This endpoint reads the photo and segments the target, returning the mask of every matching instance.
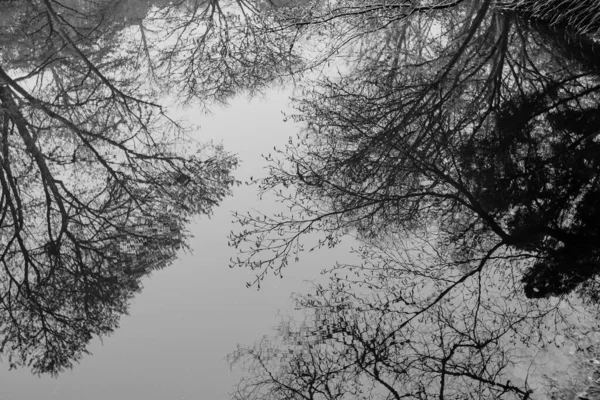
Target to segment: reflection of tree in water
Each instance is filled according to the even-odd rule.
[[[309,323],[311,334],[327,343],[292,351],[281,368],[263,356],[266,344],[238,348],[233,361],[248,362],[251,375],[240,384],[236,399],[295,397],[315,399],[372,398],[529,398],[537,388],[528,369],[513,383],[511,373],[514,366],[530,364],[581,309],[572,293],[597,303],[599,262],[598,241],[600,78],[597,66],[598,2],[581,2],[571,8],[567,2],[554,1],[388,2],[369,6],[350,0],[285,15],[311,35],[320,35],[324,58],[337,54],[347,64],[339,74],[308,83],[297,102],[297,120],[305,123],[302,133],[272,160],[270,176],[261,182],[263,191],[274,191],[291,211],[274,216],[238,215],[244,230],[230,235],[242,256],[234,263],[257,271],[257,284],[272,270],[276,274],[303,250],[305,234],[320,234],[317,246],[335,246],[347,232],[356,235],[363,245],[356,251],[362,264],[334,266],[328,288],[300,298],[299,307],[318,313],[322,307],[350,323]],[[348,300],[355,315],[347,318],[335,308]],[[339,330],[355,342],[343,342]],[[278,335],[295,338],[286,330]],[[563,5],[573,12],[561,14]]]
[[[413,14],[405,13],[411,6],[391,8],[374,20],[366,16],[370,31],[362,32],[360,24],[350,18],[348,30],[355,35],[350,48],[361,51],[356,60],[348,61],[352,68],[338,79],[324,79],[304,97],[297,100],[300,121],[308,121],[304,137],[284,151],[283,157],[296,165],[291,172],[276,163],[271,178],[265,181],[265,191],[280,185],[297,187],[299,195],[287,200],[303,211],[310,202],[321,201],[301,218],[292,215],[286,222],[291,242],[270,233],[279,232],[279,222],[240,217],[243,222],[257,227],[234,237],[238,245],[259,238],[263,246],[249,251],[239,263],[259,270],[259,281],[268,268],[280,269],[303,232],[320,230],[327,233],[322,243],[334,244],[341,234],[355,228],[366,239],[386,230],[416,232],[426,226],[439,227],[439,246],[452,246],[459,260],[482,255],[500,240],[502,247],[516,249],[555,280],[546,289],[527,287],[528,297],[567,293],[594,275],[594,225],[591,206],[597,189],[597,115],[600,84],[597,65],[597,30],[591,23],[584,26],[588,33],[576,33],[536,18],[549,12],[531,9],[525,2],[495,6],[491,1],[459,3],[431,11],[424,6]],[[575,252],[581,257],[568,267],[558,259],[569,260]],[[261,261],[252,257],[270,250],[274,256]],[[555,274],[560,263],[566,269],[560,274]],[[345,16],[340,14],[337,29]]]
[[[81,357],[92,337],[111,333],[144,276],[171,263],[186,240],[186,225],[194,215],[208,214],[228,193],[234,181],[230,174],[238,161],[219,146],[191,143],[185,127],[168,117],[160,99],[174,93],[177,103],[195,102],[202,109],[212,102],[223,102],[240,92],[255,93],[302,64],[283,37],[259,35],[269,15],[257,12],[265,6],[252,1],[76,0],[47,0],[17,1],[0,1],[0,269],[0,354],[7,355],[11,367],[27,366],[37,373],[59,373]]]
[[[465,389],[482,397],[500,397],[509,392],[525,400],[530,395],[528,386],[505,383],[505,370],[518,340],[530,344],[533,333],[559,312],[544,298],[537,303],[522,298],[522,280],[528,297],[563,295],[575,290],[596,301],[595,281],[598,272],[597,238],[598,110],[597,28],[594,2],[581,2],[592,17],[581,10],[575,13],[562,13],[562,2],[494,2],[490,0],[445,2],[139,2],[29,1],[0,3],[1,250],[0,348],[14,366],[27,365],[37,372],[59,372],[81,356],[91,336],[110,333],[143,277],[153,269],[167,266],[179,246],[185,246],[185,224],[194,215],[208,213],[228,191],[235,160],[218,147],[187,148],[181,127],[166,117],[154,100],[161,89],[170,88],[187,101],[224,101],[241,90],[253,93],[305,66],[319,66],[339,56],[347,63],[342,76],[311,82],[299,100],[297,119],[308,122],[296,148],[294,142],[283,155],[294,167],[274,163],[270,177],[263,182],[263,190],[282,187],[296,190],[285,200],[297,214],[270,217],[239,217],[247,229],[233,237],[233,244],[252,243],[238,263],[259,270],[259,282],[269,267],[277,271],[302,247],[298,239],[310,231],[324,234],[318,245],[334,245],[348,232],[355,232],[363,242],[360,271],[367,272],[356,280],[337,276],[328,291],[334,295],[356,296],[348,304],[319,293],[322,303],[300,302],[337,319],[320,319],[308,329],[314,344],[284,360],[288,373],[277,383],[271,375],[261,382],[273,389],[274,397],[292,387],[315,398],[371,393],[365,382],[382,384],[393,398],[405,395],[464,398]],[[224,12],[222,6],[241,5],[261,13]],[[352,289],[362,284],[372,292],[361,297]],[[314,59],[305,61],[302,47],[318,54]],[[354,304],[348,315],[338,305]],[[256,260],[256,255],[271,251],[272,256]]]
[[[570,292],[586,281],[582,291],[596,299],[597,287],[592,279],[600,270],[598,254],[598,214],[597,201],[599,197],[599,146],[597,137],[600,132],[599,69],[596,61],[600,48],[597,44],[584,36],[560,32],[540,21],[525,23],[517,21],[517,29],[530,35],[530,49],[523,48],[523,52],[538,48],[557,51],[558,55],[539,63],[531,62],[529,71],[524,69],[518,78],[522,80],[517,90],[509,92],[501,101],[495,114],[496,121],[494,129],[467,142],[463,149],[466,162],[462,167],[467,179],[472,179],[476,188],[475,195],[488,213],[503,219],[511,246],[536,254],[534,264],[524,275],[525,291],[528,297],[556,296]]]
[[[227,195],[234,181],[230,174],[237,160],[217,145],[192,143],[182,126],[169,118],[155,101],[153,91],[137,68],[142,59],[122,37],[131,26],[118,1],[70,1],[60,2],[39,0],[27,2],[3,2],[0,6],[0,59],[0,297],[0,354],[6,355],[11,367],[26,366],[36,373],[59,373],[80,359],[91,339],[114,331],[132,296],[141,288],[142,278],[174,261],[178,250],[186,247],[186,226],[194,216],[208,214]],[[133,10],[144,16],[155,2],[140,2],[144,7]]]
[[[54,116],[50,108],[31,109],[26,106],[15,107],[15,95],[7,85],[0,89],[3,111],[3,138],[0,177],[2,196],[0,203],[1,277],[3,292],[0,304],[2,348],[13,365],[29,365],[35,372],[58,372],[79,358],[93,335],[105,335],[113,330],[133,294],[141,288],[141,279],[152,271],[169,265],[186,242],[185,226],[194,215],[208,213],[227,193],[232,181],[229,172],[236,162],[219,148],[207,147],[196,153],[161,151],[144,143],[150,133],[150,124],[138,125],[136,134],[103,123],[90,128]],[[75,157],[64,144],[65,138],[91,150],[90,159]],[[111,110],[96,109],[95,117],[112,119]],[[38,134],[37,142],[31,135]]]
[[[251,375],[242,380],[233,398],[238,400],[273,399],[295,395],[302,398],[329,399],[361,398],[368,399],[437,398],[441,392],[445,398],[529,398],[531,393],[528,385],[512,381],[511,370],[515,355],[530,355],[520,342],[536,334],[535,323],[543,323],[545,313],[553,311],[551,307],[528,306],[518,298],[498,298],[494,287],[488,289],[493,277],[486,272],[469,281],[470,293],[465,290],[454,292],[452,297],[429,307],[434,291],[419,290],[406,302],[411,280],[417,290],[427,279],[416,272],[411,275],[404,273],[395,279],[391,276],[404,266],[387,270],[387,276],[382,278],[379,265],[387,257],[382,250],[377,260],[375,253],[365,254],[364,264],[339,268],[327,287],[319,287],[308,295],[297,299],[298,305],[306,311],[308,317],[301,325],[287,320],[278,326],[276,334],[249,346],[240,346],[230,357],[230,361],[251,371]],[[372,285],[372,290],[359,295],[359,282]],[[480,280],[486,288],[478,294],[474,289]],[[510,309],[518,309],[520,313],[511,313]],[[346,274],[354,278],[342,278]]]

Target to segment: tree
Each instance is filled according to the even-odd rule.
[[[319,245],[334,245],[342,235],[355,230],[361,238],[374,239],[381,231],[410,232],[432,225],[442,232],[438,246],[453,246],[457,257],[472,257],[477,244],[486,241],[488,250],[498,243],[527,252],[533,261],[571,257],[565,254],[582,253],[581,273],[566,273],[564,285],[554,282],[552,290],[528,287],[528,295],[542,296],[569,292],[595,275],[594,268],[586,267],[595,257],[589,245],[583,252],[583,242],[594,243],[589,217],[595,213],[588,208],[595,193],[595,131],[593,117],[598,108],[598,74],[585,57],[557,51],[556,37],[542,21],[527,22],[510,13],[491,9],[490,1],[469,8],[463,2],[454,9],[417,8],[408,16],[402,13],[386,35],[403,39],[380,42],[370,37],[363,39],[377,44],[366,50],[350,70],[336,78],[323,78],[298,101],[298,120],[308,122],[298,141],[282,152],[282,161],[273,160],[270,176],[262,182],[262,191],[277,191],[281,188],[294,188],[285,199],[296,214],[267,217],[239,216],[245,230],[231,237],[245,256],[235,263],[259,270],[258,282],[270,267],[277,272],[287,263],[288,256],[302,249],[299,240],[305,232],[323,232]],[[573,34],[572,39],[585,44],[588,38]],[[570,218],[579,206],[582,217]],[[570,242],[580,247],[560,250]],[[244,247],[244,243],[259,243],[257,247]],[[383,35],[380,28],[371,35]]]
[[[491,253],[467,274],[455,265],[449,265],[444,254],[430,248],[425,238],[418,243],[411,258],[398,243],[406,240],[391,236],[387,244],[364,244],[359,251],[361,265],[338,265],[329,271],[329,284],[316,286],[309,294],[295,297],[297,309],[305,310],[306,319],[297,324],[293,319],[282,321],[274,335],[249,346],[241,346],[229,356],[233,367],[242,367],[250,373],[239,384],[231,398],[239,400],[291,398],[316,400],[327,399],[531,399],[545,394],[543,374],[548,372],[547,366],[538,364],[535,359],[576,321],[571,310],[560,307],[558,302],[528,300],[518,295],[518,282],[515,278],[514,259],[507,254]],[[495,268],[488,267],[489,260],[494,260]],[[517,366],[527,373],[517,372]]]
[[[145,61],[125,37],[143,42],[141,35],[127,35],[141,20],[128,20],[132,15],[142,17],[152,9],[152,2],[139,2],[141,8],[124,10],[125,2],[115,1],[36,0],[24,2],[5,2],[1,3],[0,99],[0,354],[7,357],[11,367],[27,366],[35,373],[56,374],[70,367],[86,353],[86,346],[93,337],[105,335],[113,331],[145,276],[172,263],[179,249],[186,247],[186,226],[193,216],[208,214],[228,194],[235,181],[230,174],[238,161],[218,145],[192,143],[182,125],[168,117],[143,73],[136,68]],[[216,7],[215,1],[195,7]]]
[[[149,11],[145,18],[137,18],[130,29],[138,34],[126,40],[136,60],[131,63],[146,71],[156,89],[176,94],[178,103],[205,106],[214,102],[225,104],[232,97],[239,94],[257,95],[265,88],[288,81],[306,68],[299,52],[290,45],[294,37],[293,33],[279,28],[271,12],[280,8],[280,1],[268,2],[249,0],[208,0],[204,1],[180,1],[175,5],[169,2],[163,2]]]
[[[361,265],[338,267],[328,286],[298,299],[298,307],[330,315],[329,332],[309,321],[298,329],[283,325],[277,338],[298,347],[280,346],[268,341],[237,349],[232,361],[245,364],[250,373],[233,396],[238,399],[271,398],[326,399],[361,398],[529,398],[538,385],[529,381],[509,382],[513,366],[535,363],[535,356],[556,334],[572,327],[568,315],[580,311],[572,292],[597,305],[598,252],[596,227],[599,81],[595,62],[597,30],[592,23],[575,30],[576,19],[559,28],[548,23],[555,4],[540,15],[532,2],[386,2],[375,5],[349,1],[323,3],[295,15],[305,34],[323,32],[318,49],[326,59],[337,52],[347,65],[304,85],[294,118],[306,124],[296,140],[272,158],[269,176],[260,182],[262,192],[273,192],[291,211],[276,215],[237,215],[242,228],[230,236],[241,255],[231,264],[257,270],[256,285],[272,270],[276,275],[304,249],[306,237],[319,234],[312,248],[336,245],[347,233],[360,240]],[[587,3],[586,13],[594,11],[595,4]],[[596,21],[597,12],[585,21]]]

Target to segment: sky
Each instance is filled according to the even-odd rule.
[[[188,399],[227,400],[242,371],[231,370],[225,358],[240,344],[250,344],[265,334],[269,334],[282,316],[292,312],[291,293],[308,291],[310,280],[319,280],[319,272],[337,261],[348,262],[352,260],[349,243],[344,243],[334,250],[325,249],[301,256],[300,262],[288,266],[283,279],[269,275],[260,289],[246,288],[245,283],[253,278],[253,272],[228,267],[229,259],[236,255],[236,250],[227,246],[227,235],[234,227],[231,214],[235,210],[244,212],[253,208],[270,212],[276,207],[272,199],[258,200],[255,187],[243,186],[234,189],[234,194],[217,207],[212,218],[200,217],[189,228],[195,237],[190,240],[191,253],[182,253],[170,267],[154,273],[144,281],[144,290],[134,298],[127,315],[121,317],[120,328],[101,342],[95,339],[88,349],[94,354],[86,356],[75,367],[56,378],[34,376],[26,369],[9,371],[7,363],[0,363],[0,400],[139,400]],[[202,115],[192,108],[185,109],[184,116],[201,127],[194,135],[195,140],[222,142],[227,150],[238,154],[242,163],[234,175],[241,181],[266,175],[266,164],[260,155],[270,153],[275,145],[281,149],[300,127],[290,122],[284,122],[282,112],[286,110],[289,93],[282,91],[271,91],[262,98],[249,101],[244,98],[235,99],[228,107],[215,108],[211,116]]]

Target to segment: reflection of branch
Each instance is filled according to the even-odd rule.
[[[497,387],[504,390],[503,394],[504,393],[511,391],[515,392],[521,395],[521,400],[528,400],[533,392],[532,390],[523,390],[518,387],[511,384],[510,380],[507,380],[505,384],[490,380],[483,377],[479,375],[476,375],[467,371],[454,372],[450,371],[446,371],[446,374],[454,376],[465,376],[477,381],[484,383],[491,386]]]
[[[71,129],[85,144],[94,154],[96,158],[103,166],[107,171],[117,182],[121,182],[115,171],[99,153],[97,149],[86,139],[83,132],[71,121],[53,111],[42,102],[31,95],[24,89],[9,77],[0,65],[0,82],[4,81],[27,100],[34,108],[38,108],[44,111],[49,116],[61,122]],[[102,136],[102,139],[120,148],[124,147],[123,145],[111,140],[106,136]],[[129,188],[122,185],[125,190],[134,198],[136,197],[131,193]],[[92,134],[88,132],[84,133],[88,135]]]
[[[371,5],[359,7],[341,7],[337,10],[344,10],[344,11],[315,20],[307,21],[292,21],[290,26],[283,27],[286,28],[293,26],[299,27],[299,26],[323,24],[339,18],[349,17],[375,13],[379,11],[397,10],[398,9],[404,10],[408,8],[410,12],[401,15],[403,18],[418,13],[423,12],[423,13],[442,10],[455,7],[463,2],[465,0],[457,0],[448,4],[421,6],[417,6],[407,7],[406,3],[397,4]]]
[[[480,272],[483,269],[487,262],[498,249],[504,245],[504,242],[500,242],[491,248],[482,259],[477,267],[468,273],[463,275],[461,278],[454,282],[440,293],[437,297],[425,307],[414,313],[415,314],[403,322],[386,337],[391,338],[398,332],[420,315],[424,313],[442,300],[446,295],[473,275]]]
[[[495,17],[502,28],[502,30],[499,38],[494,45],[494,49],[498,48],[497,54],[497,58],[494,63],[492,70],[485,85],[492,88],[488,95],[489,99],[489,104],[493,106],[494,99],[500,95],[500,90],[502,78],[502,74],[504,65],[509,42],[509,35],[512,19],[510,15],[502,15],[496,14]]]
[[[116,94],[122,98],[155,107],[160,107],[159,105],[154,103],[135,98],[122,92],[121,90],[114,86],[110,80],[105,76],[101,72],[76,45],[68,34],[63,30],[62,25],[61,18],[57,15],[49,0],[44,0],[48,12],[55,24],[55,28],[63,40],[68,43],[91,71],[115,94]]]
[[[492,231],[498,235],[502,240],[506,241],[510,237],[495,220],[493,216],[489,214],[468,188],[432,163],[423,160],[423,157],[420,156],[412,150],[411,146],[403,146],[397,149],[403,153],[407,157],[422,167],[424,171],[429,171],[458,191],[458,192],[466,197],[467,201],[460,200],[460,203],[467,207],[477,214],[480,218],[486,222]]]
[[[37,146],[27,127],[27,123],[24,117],[19,110],[13,99],[13,95],[7,86],[0,85],[0,99],[4,106],[5,111],[10,118],[15,124],[19,133],[22,138],[27,150],[32,156],[36,163],[40,171],[42,179],[50,189],[56,201],[62,216],[61,234],[67,230],[67,219],[68,215],[64,205],[59,191],[52,174],[47,165],[43,155]],[[0,68],[0,73],[4,72]]]
[[[148,67],[151,75],[155,82],[159,81],[156,75],[155,68],[152,57],[150,53],[150,48],[148,44],[144,26],[143,20],[139,22],[139,29],[141,34],[143,50],[146,56],[148,63]]]
[[[490,6],[491,0],[484,0],[484,4],[482,5],[475,18],[468,33],[461,46],[456,52],[451,60],[445,67],[444,71],[436,80],[437,83],[441,83],[446,78],[453,68],[454,66],[462,56],[466,50],[471,40],[479,28]]]
[[[314,174],[315,175],[309,176],[303,175],[300,171],[300,166],[298,162],[296,165],[297,175],[300,180],[305,184],[309,186],[323,187],[322,186],[321,179],[318,175]]]

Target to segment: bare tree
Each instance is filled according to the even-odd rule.
[[[117,326],[120,315],[126,312],[129,300],[141,287],[141,280],[152,271],[167,266],[175,259],[178,249],[186,248],[186,226],[193,216],[207,214],[228,194],[234,181],[230,173],[237,163],[236,158],[215,145],[194,143],[180,124],[170,119],[156,100],[152,88],[136,68],[138,57],[123,38],[131,28],[125,14],[114,13],[122,2],[101,2],[42,0],[1,4],[12,21],[0,28],[2,43],[0,73],[0,311],[0,354],[7,356],[11,367],[26,366],[36,373],[59,373],[80,359],[92,337],[111,333]]]
[[[304,128],[286,148],[270,158],[270,175],[259,183],[262,191],[276,194],[290,211],[277,215],[239,214],[240,230],[231,234],[232,243],[241,253],[231,264],[256,270],[258,286],[270,270],[277,274],[305,249],[336,245],[346,235],[353,235],[363,244],[358,250],[362,265],[334,267],[329,285],[297,298],[297,305],[318,317],[297,327],[283,324],[275,338],[284,343],[263,341],[233,353],[234,364],[247,362],[248,376],[240,385],[234,399],[276,398],[321,399],[365,398],[398,399],[530,398],[540,388],[527,377],[514,381],[511,371],[516,365],[535,373],[536,353],[570,324],[580,308],[571,292],[597,303],[598,248],[597,244],[598,138],[599,78],[593,61],[597,46],[591,32],[558,30],[545,19],[527,20],[513,10],[528,11],[491,1],[427,2],[389,2],[373,5],[360,2],[325,2],[322,8],[305,9],[297,23],[310,33],[324,30],[324,61],[337,51],[347,64],[315,81],[308,81],[296,101],[296,120],[304,123]]]
[[[233,367],[241,367],[248,373],[231,397],[238,400],[291,398],[303,399],[528,399],[544,393],[543,381],[544,365],[536,365],[536,356],[574,321],[572,311],[558,306],[558,302],[528,300],[519,295],[518,271],[515,267],[515,255],[503,252],[499,246],[469,268],[458,262],[451,264],[441,250],[431,248],[425,238],[390,237],[387,244],[364,243],[359,252],[361,265],[338,265],[329,271],[329,284],[316,286],[310,293],[295,297],[297,308],[305,311],[306,319],[298,323],[288,319],[282,322],[273,336],[264,338],[251,346],[241,346],[229,356]],[[527,371],[526,375],[516,373],[515,366]]]
[[[322,235],[317,245],[334,245],[349,231],[370,240],[387,231],[407,234],[434,225],[439,232],[437,247],[454,246],[456,257],[470,258],[481,246],[483,254],[498,243],[527,253],[533,265],[562,265],[536,268],[554,272],[563,267],[556,282],[543,283],[553,272],[533,274],[541,279],[526,277],[528,296],[538,297],[569,292],[596,275],[594,245],[596,232],[588,223],[596,213],[589,207],[597,193],[594,116],[598,108],[598,74],[583,57],[559,51],[556,35],[543,28],[542,22],[531,23],[509,13],[494,10],[489,2],[472,2],[451,8],[419,10],[408,16],[401,14],[395,26],[386,27],[389,42],[374,41],[352,68],[336,78],[324,78],[304,91],[305,96],[297,99],[297,121],[307,121],[303,132],[272,163],[270,176],[262,182],[262,190],[277,192],[293,211],[289,215],[267,216],[238,216],[245,230],[232,234],[232,244],[240,248],[242,256],[233,263],[258,270],[257,283],[271,267],[277,274],[302,248],[301,237],[313,231]],[[561,260],[582,253],[581,262],[568,273]],[[587,37],[571,36],[584,44]],[[372,34],[381,37],[381,29]]]

